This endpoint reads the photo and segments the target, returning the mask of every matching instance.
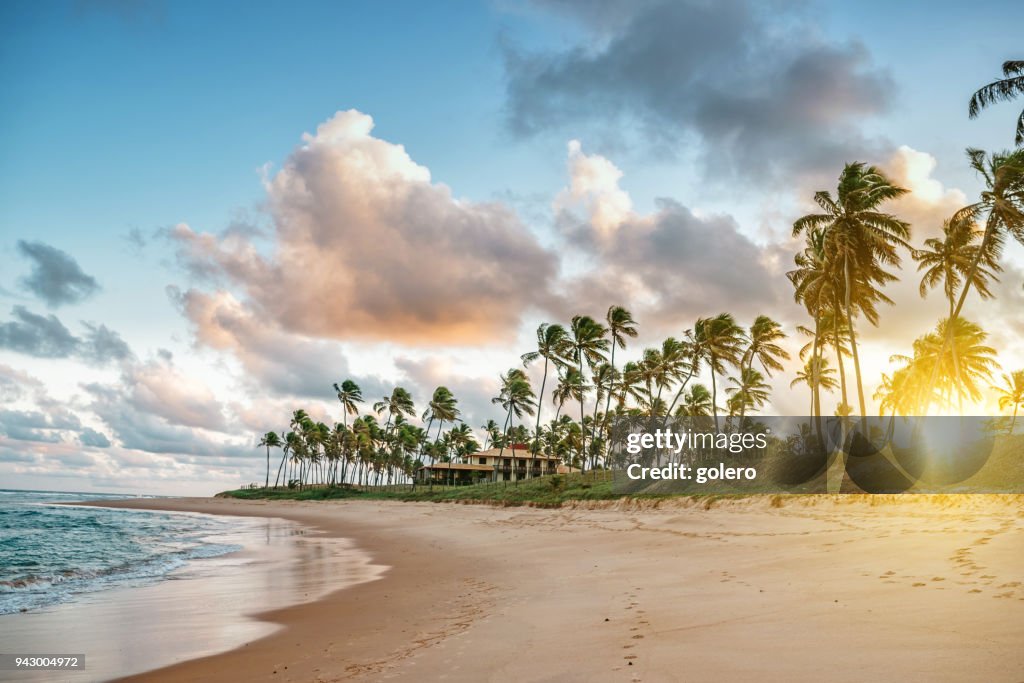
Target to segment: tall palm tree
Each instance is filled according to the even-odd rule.
[[[998,403],[1000,410],[1006,410],[1011,407],[1013,408],[1013,416],[1008,431],[1008,435],[1013,433],[1018,412],[1020,408],[1024,407],[1024,369],[1003,375],[1004,386],[993,387],[997,392],[999,396]]]
[[[969,103],[969,116],[972,120],[977,117],[981,110],[996,102],[1009,101],[1018,96],[1024,94],[1024,60],[1008,60],[1002,64],[1003,78],[991,82],[974,93]],[[1015,145],[1024,145],[1024,111],[1022,111],[1017,122],[1015,137]]]
[[[1007,236],[1013,236],[1019,243],[1024,244],[1024,149],[987,155],[983,150],[968,148],[967,153],[971,167],[984,179],[985,186],[978,201],[959,210],[951,220],[958,222],[976,223],[985,218],[985,227],[983,237],[965,277],[957,302],[949,317],[950,323],[946,329],[950,333],[945,342],[946,348],[953,343],[952,331],[956,329],[955,321],[960,315],[967,296],[971,288],[977,281],[979,270],[998,262]],[[928,396],[932,394],[937,377],[933,375],[929,383]]]
[[[542,382],[539,394],[535,429],[536,437],[531,448],[531,468],[535,463],[539,441],[541,414],[541,406],[543,402],[549,365],[553,364],[558,368],[569,362],[567,357],[571,352],[568,345],[568,335],[564,327],[560,325],[543,323],[536,330],[537,346],[536,350],[522,355],[521,359],[525,367],[539,358],[544,358]]]
[[[835,198],[829,191],[818,191],[813,198],[823,212],[804,216],[794,223],[793,234],[816,230],[822,230],[826,257],[833,259],[837,266],[833,271],[839,281],[844,300],[843,305],[849,329],[861,415],[866,416],[866,409],[856,336],[853,321],[855,304],[863,313],[863,302],[872,297],[872,290],[895,277],[884,270],[884,266],[898,266],[901,261],[896,247],[909,247],[909,224],[879,209],[882,204],[906,194],[907,190],[895,185],[877,168],[856,162],[845,166],[840,176]]]
[[[281,447],[282,443],[278,435],[274,432],[270,431],[263,436],[257,446],[258,447],[266,447],[266,469],[265,488],[269,488],[270,449]]]
[[[732,315],[727,313],[721,313],[715,317],[699,319],[695,325],[693,335],[698,347],[710,370],[712,383],[712,407],[716,433],[719,429],[717,401],[717,374],[725,374],[727,364],[737,367],[741,364],[742,346],[745,337],[743,329],[736,323]]]
[[[612,305],[606,313],[606,321],[610,339],[610,361],[611,375],[614,379],[617,375],[615,365],[615,354],[616,348],[626,349],[626,338],[636,338],[638,334],[637,325],[630,312],[622,306]],[[603,427],[607,431],[607,423],[611,401],[614,390],[607,391],[604,411],[605,419]]]
[[[499,459],[503,454],[504,448],[513,418],[521,418],[523,414],[534,416],[535,395],[525,374],[517,368],[512,368],[505,374],[501,376],[501,387],[499,395],[491,399],[493,404],[501,405],[506,412],[503,443],[499,455]]]
[[[988,287],[989,280],[999,280],[994,273],[1003,270],[998,262],[990,261],[982,253],[978,268],[971,270],[975,255],[981,250],[978,241],[981,237],[981,232],[975,229],[974,221],[950,219],[943,223],[943,237],[926,239],[924,248],[913,252],[914,259],[918,261],[918,270],[924,273],[918,290],[922,298],[926,297],[928,290],[942,284],[949,309],[949,319],[953,317],[957,293],[967,275],[973,272],[972,285],[982,299],[989,299],[993,296]],[[955,364],[958,357],[954,348],[952,355]],[[959,382],[959,369],[955,367],[955,371]]]
[[[589,316],[576,315],[572,318],[570,326],[570,340],[571,358],[582,376],[585,362],[591,369],[605,359],[604,354],[609,348],[610,343],[606,336],[607,331],[605,327]],[[586,439],[586,434],[584,430],[581,434],[581,458],[585,467]],[[584,420],[584,396],[580,397],[580,419],[581,427]]]
[[[592,468],[596,467],[598,460],[602,455],[601,451],[604,440],[604,425],[607,419],[607,415],[599,415],[602,399],[609,398],[614,391],[617,379],[616,372],[610,363],[602,362],[594,367],[592,373],[592,382],[595,389],[595,397],[593,414],[591,418],[590,435]]]
[[[342,382],[340,386],[336,383],[333,386],[343,409],[343,424],[347,429],[348,423],[346,418],[350,415],[358,415],[358,405],[364,401],[360,387],[352,379],[347,379]]]
[[[426,431],[429,439],[429,432],[434,421],[438,421],[439,425],[435,440],[440,439],[444,422],[453,422],[460,416],[460,411],[457,406],[457,400],[450,390],[444,386],[439,386],[434,391],[426,409],[420,418],[428,423]],[[431,464],[435,464],[436,460],[432,453]],[[431,485],[433,482],[433,477],[431,477]]]

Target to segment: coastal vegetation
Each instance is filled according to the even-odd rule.
[[[420,411],[408,389],[399,386],[369,405],[358,384],[349,378],[333,386],[340,405],[340,420],[333,425],[313,420],[305,410],[294,410],[286,430],[266,433],[258,445],[267,460],[263,489],[233,492],[242,496],[323,498],[376,495],[428,500],[465,499],[559,501],[569,498],[612,497],[607,477],[611,425],[618,416],[705,416],[717,430],[741,426],[771,403],[771,377],[785,371],[794,335],[768,314],[743,322],[727,311],[699,318],[683,330],[622,360],[641,328],[626,307],[612,304],[602,316],[576,315],[566,322],[545,322],[536,329],[536,346],[521,355],[520,364],[501,373],[494,418],[479,426],[484,446],[463,418],[458,399],[448,387],[437,386]],[[923,415],[939,411],[964,414],[965,402],[976,403],[992,390],[1001,410],[1013,413],[1006,430],[1012,435],[1024,397],[1024,370],[1009,371],[999,379],[1000,364],[981,321],[969,319],[968,298],[990,299],[1002,272],[1003,248],[1010,239],[1024,244],[1024,116],[1022,112],[1013,150],[991,153],[970,147],[966,159],[983,183],[978,199],[949,215],[939,235],[914,246],[914,227],[893,213],[893,202],[908,194],[877,166],[855,160],[841,168],[835,188],[813,193],[816,210],[794,221],[792,235],[803,240],[786,275],[808,320],[793,331],[806,340],[797,353],[801,365],[788,386],[807,390],[808,415],[821,422],[823,393],[837,393],[835,415],[866,421],[869,392],[881,415]],[[941,291],[948,312],[904,351],[891,356],[895,371],[867,378],[860,353],[865,326],[878,327],[894,302],[887,293],[908,258],[917,264],[920,297]],[[454,493],[446,487],[415,487],[415,475],[423,466],[464,462],[483,447],[504,450],[516,444],[533,456],[553,457],[580,473],[544,482],[478,484]],[[969,100],[971,118],[990,104],[1024,93],[1024,61],[1007,61],[1003,66],[1004,78],[983,87]],[[537,365],[541,380],[536,389],[525,369]],[[275,474],[270,452],[280,449]]]

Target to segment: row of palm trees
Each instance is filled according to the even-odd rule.
[[[993,298],[991,284],[999,279],[1003,246],[1011,236],[1024,245],[1024,147],[998,153],[967,149],[968,162],[984,182],[979,197],[944,221],[941,237],[928,238],[918,250],[910,246],[911,226],[885,208],[907,193],[876,167],[855,161],[844,166],[835,191],[818,191],[812,197],[819,210],[795,220],[792,234],[805,240],[787,276],[813,324],[796,328],[808,340],[798,354],[804,364],[789,386],[806,385],[809,391],[809,413],[821,420],[821,392],[841,391],[837,416],[867,415],[858,326],[880,324],[880,305],[894,303],[885,293],[907,254],[918,264],[921,298],[941,287],[949,314],[914,342],[910,353],[891,356],[898,369],[883,376],[873,397],[883,415],[922,415],[937,407],[963,410],[963,400],[978,401],[999,365],[984,328],[962,316],[971,290],[983,299]],[[770,401],[769,379],[791,357],[782,345],[787,336],[778,322],[763,314],[743,328],[729,312],[698,320],[679,335],[640,351],[638,359],[617,364],[617,357],[638,334],[637,322],[626,308],[612,305],[601,320],[585,315],[574,316],[567,325],[545,322],[536,329],[536,348],[520,356],[522,364],[500,375],[500,392],[491,401],[502,410],[501,424],[491,419],[483,426],[486,446],[504,449],[508,444],[527,443],[534,457],[542,452],[582,469],[604,466],[613,418],[620,415],[669,416],[708,416],[720,430],[720,415],[739,424]],[[437,386],[420,417],[423,427],[408,422],[416,413],[413,397],[401,386],[372,405],[373,414],[358,415],[364,396],[355,381],[333,385],[342,408],[342,421],[333,427],[312,420],[304,410],[295,411],[283,437],[269,431],[258,444],[266,450],[266,486],[270,486],[271,448],[283,449],[274,484],[340,483],[377,484],[408,481],[425,462],[459,460],[480,449],[471,428],[462,421],[457,399],[447,387]],[[1004,77],[978,90],[968,108],[972,118],[988,105],[1024,93],[1024,60],[1004,63]],[[1010,432],[1024,403],[1024,369],[1003,375],[1003,385],[997,388],[1000,410],[1013,410]],[[524,368],[541,363],[539,393],[535,391]],[[846,361],[851,359],[857,407],[851,405]],[[1017,127],[1016,145],[1024,145],[1024,112]],[[555,414],[545,425],[544,401],[550,400]],[[522,421],[532,417],[532,430]],[[696,380],[706,377],[711,387]]]

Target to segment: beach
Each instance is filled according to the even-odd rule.
[[[682,499],[655,504],[621,501],[606,505],[546,509],[393,502],[247,502],[228,499],[121,500],[116,506],[283,518],[318,529],[326,537],[347,538],[385,569],[378,579],[331,593],[318,600],[258,614],[258,618],[283,627],[230,651],[190,660],[126,680],[150,681],[525,680],[535,681],[836,680],[1020,681],[1024,665],[1024,503],[1019,496],[802,496],[710,501]],[[258,605],[261,596],[251,593],[245,600]]]

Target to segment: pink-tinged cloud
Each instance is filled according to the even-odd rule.
[[[194,273],[219,277],[245,295],[241,297],[259,318],[272,321],[289,331],[316,337],[340,339],[384,339],[419,345],[433,343],[468,344],[494,340],[513,333],[524,310],[545,299],[557,268],[556,256],[544,250],[512,211],[499,203],[479,203],[456,199],[446,185],[432,182],[429,170],[413,161],[402,146],[372,136],[373,118],[351,109],[337,114],[304,138],[277,173],[266,180],[267,206],[274,228],[268,254],[257,249],[250,236],[237,232],[221,236],[197,233],[183,224],[172,231],[181,259]]]

